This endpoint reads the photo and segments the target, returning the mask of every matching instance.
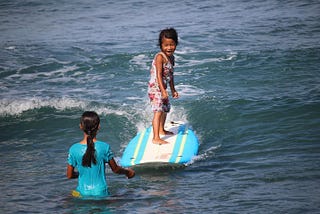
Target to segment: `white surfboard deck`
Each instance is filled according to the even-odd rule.
[[[198,152],[199,143],[197,138],[193,131],[185,124],[181,122],[171,122],[165,125],[165,129],[174,133],[174,135],[170,135],[160,136],[161,138],[169,143],[160,145],[152,143],[153,133],[152,127],[147,128],[141,132],[138,133],[129,143],[126,148],[120,161],[121,166],[126,167],[141,165],[145,164],[149,166],[152,164],[156,165],[163,164],[184,164],[190,162],[194,156],[196,156]]]

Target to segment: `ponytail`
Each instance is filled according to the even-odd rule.
[[[80,123],[84,132],[88,135],[87,140],[87,148],[85,153],[83,156],[82,161],[82,165],[85,167],[91,167],[91,163],[95,164],[97,163],[95,155],[95,148],[93,140],[96,136],[99,128],[100,120],[98,115],[94,112],[90,111],[85,111],[87,112],[84,112],[81,118]]]

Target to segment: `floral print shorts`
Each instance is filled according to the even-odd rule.
[[[152,93],[148,93],[148,94],[150,101],[152,109],[152,111],[157,112],[166,112],[166,113],[170,112],[171,105],[170,104],[169,99],[162,99],[161,96],[161,92],[156,92]]]

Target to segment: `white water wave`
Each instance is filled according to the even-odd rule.
[[[135,65],[139,67],[143,70],[147,70],[146,71],[150,69],[149,67],[151,64],[152,59],[151,59],[147,56],[144,54],[140,54],[136,56],[134,56],[130,61],[129,60],[130,64]]]
[[[179,56],[176,57],[176,65],[178,66],[189,67],[193,66],[197,66],[208,63],[217,62],[230,61],[236,58],[237,56],[237,54],[235,53],[231,53],[231,54],[224,56],[217,57],[213,57],[202,59],[197,60],[193,59],[189,59],[189,60],[183,58]]]
[[[65,97],[59,98],[49,98],[31,97],[33,98],[15,99],[4,99],[0,100],[0,116],[13,115],[19,115],[26,111],[43,108],[46,107],[53,108],[57,110],[62,111],[70,109],[79,109],[84,111],[91,110],[96,112],[100,115],[104,115],[113,114],[127,117],[132,119],[131,114],[124,109],[120,108],[114,108],[102,105],[91,104],[91,101],[84,101],[72,98]]]
[[[85,109],[88,104],[85,102],[69,98],[56,98],[46,99],[35,97],[31,98],[19,99],[4,99],[0,100],[0,115],[18,115],[26,111],[35,109],[39,109],[45,107],[50,107],[54,108],[58,110],[62,110],[74,108],[81,108]]]
[[[181,98],[189,96],[196,96],[200,95],[205,94],[205,90],[198,88],[196,86],[180,84],[178,85],[175,86],[175,87],[179,94],[179,95]]]
[[[197,162],[205,161],[205,160],[210,158],[214,156],[215,156],[216,151],[222,146],[220,145],[216,146],[213,146],[209,148],[205,151],[204,152],[193,157],[191,161],[186,164],[188,166],[193,164]]]
[[[74,65],[70,66],[66,66],[60,69],[55,70],[51,71],[42,72],[28,73],[21,73],[21,70],[16,73],[5,78],[12,81],[23,80],[33,80],[39,77],[43,78],[44,77],[48,78],[59,77],[65,77],[65,74],[71,71],[74,71],[78,69],[78,67]],[[76,75],[78,75],[77,73]]]

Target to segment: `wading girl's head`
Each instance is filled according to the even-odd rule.
[[[96,136],[99,129],[100,123],[100,119],[96,112],[91,111],[87,111],[82,114],[82,116],[80,120],[80,127],[84,132],[87,136],[87,149],[82,159],[82,165],[86,167],[91,167],[91,163],[96,164],[95,151],[94,143],[93,141]]]

